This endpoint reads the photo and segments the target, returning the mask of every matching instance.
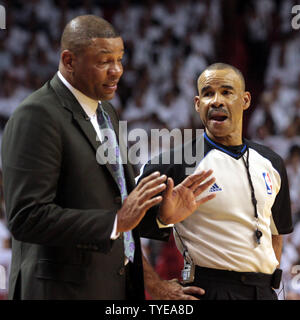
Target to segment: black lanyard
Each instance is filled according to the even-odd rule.
[[[254,215],[256,222],[256,229],[254,233],[256,243],[259,245],[260,243],[260,238],[261,238],[263,234],[262,233],[259,229],[259,220],[257,208],[257,200],[255,196],[255,193],[253,184],[249,168],[249,150],[247,146],[246,157],[246,161],[243,155],[242,157],[247,173],[247,175],[251,192],[251,201],[253,205],[254,209]]]

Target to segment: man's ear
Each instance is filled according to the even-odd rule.
[[[243,106],[243,110],[244,110],[248,109],[251,103],[251,96],[250,92],[246,91],[244,94],[243,99],[244,103]]]
[[[75,57],[74,53],[68,50],[64,50],[61,54],[61,63],[63,64],[64,68],[67,72],[72,73],[74,69],[74,65]]]
[[[198,112],[200,112],[200,97],[199,96],[195,96],[194,98],[194,102],[195,110]]]

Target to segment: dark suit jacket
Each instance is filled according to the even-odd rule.
[[[138,227],[133,232],[136,245],[135,262],[124,268],[124,253],[122,236],[113,242],[110,238],[116,213],[121,205],[120,191],[111,173],[110,165],[99,165],[96,160],[96,151],[100,144],[97,140],[94,128],[74,96],[62,83],[57,75],[26,99],[8,121],[3,137],[2,152],[4,194],[9,228],[13,236],[12,247],[13,254],[10,281],[9,298],[18,297],[22,299],[128,299],[134,297],[138,299],[144,299],[144,291],[139,232]],[[135,186],[133,171],[131,165],[124,165],[129,193]],[[109,103],[103,101],[103,107],[110,116],[116,130],[118,123],[117,115]],[[148,234],[153,220],[149,216],[144,222]],[[155,224],[153,231],[157,231]]]

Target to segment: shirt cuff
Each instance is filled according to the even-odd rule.
[[[116,240],[120,235],[121,234],[117,232],[117,215],[116,215],[114,223],[112,232],[110,238],[112,240]]]
[[[159,228],[169,228],[174,226],[174,224],[165,224],[160,221],[158,217],[156,217],[156,221]]]

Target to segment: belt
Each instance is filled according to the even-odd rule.
[[[194,282],[195,284],[210,280],[230,283],[233,284],[233,283],[237,284],[259,286],[264,287],[268,286],[277,289],[280,285],[282,270],[280,269],[276,269],[273,274],[269,274],[253,272],[240,272],[224,270],[207,268],[205,267],[195,266],[195,277]]]

